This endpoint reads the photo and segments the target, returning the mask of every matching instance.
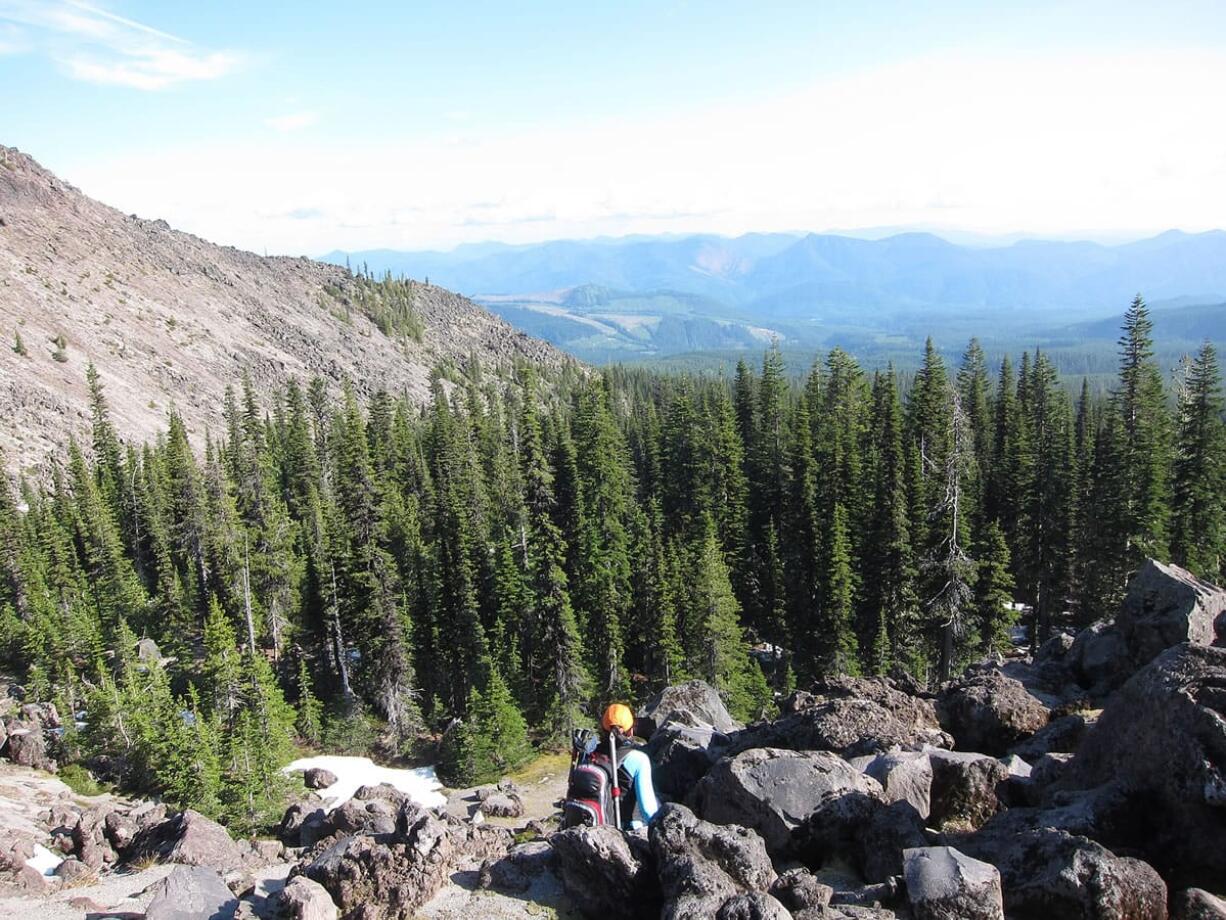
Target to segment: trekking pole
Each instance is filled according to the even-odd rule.
[[[612,776],[613,780],[612,798],[615,826],[621,831],[620,790],[618,775],[619,771],[616,755],[615,730],[609,730],[609,746]]]

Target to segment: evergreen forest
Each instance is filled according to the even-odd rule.
[[[804,368],[787,368],[777,347],[729,377],[573,368],[544,377],[525,364],[496,374],[476,365],[437,375],[425,408],[391,393],[330,393],[322,381],[290,382],[264,403],[245,380],[229,391],[221,430],[190,434],[174,412],[156,443],[123,444],[109,416],[105,391],[91,367],[92,444],[74,446],[46,481],[5,482],[0,490],[0,656],[34,698],[72,714],[59,751],[130,789],[159,794],[249,832],[279,818],[287,783],[279,769],[299,747],[435,762],[452,785],[498,777],[541,749],[559,746],[612,698],[638,703],[667,684],[698,677],[717,687],[738,719],[764,716],[789,689],[832,674],[906,674],[931,686],[977,659],[1112,615],[1130,573],[1146,555],[1173,561],[1212,581],[1224,577],[1226,449],[1218,357],[1208,343],[1172,371],[1156,364],[1149,312],[1139,296],[1126,311],[1119,343],[1118,378],[1108,393],[1060,376],[1046,354],[1030,351],[991,367],[974,339],[954,367],[929,343],[915,373],[904,379],[890,367],[869,371],[839,348]]]

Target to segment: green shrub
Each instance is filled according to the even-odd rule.
[[[96,796],[108,792],[107,788],[100,784],[85,768],[78,764],[69,764],[60,768],[58,778],[77,794],[83,796]]]

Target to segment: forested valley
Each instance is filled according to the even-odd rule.
[[[279,818],[285,781],[279,770],[298,746],[434,761],[452,784],[494,778],[593,719],[604,700],[636,700],[689,676],[710,681],[741,720],[770,712],[780,694],[823,675],[906,673],[929,685],[1026,637],[1035,647],[1058,628],[1086,625],[1116,608],[1130,572],[1145,555],[1169,559],[1212,581],[1223,577],[1225,463],[1219,365],[1209,343],[1171,375],[1154,362],[1149,315],[1139,296],[1124,316],[1117,383],[1107,396],[1060,377],[1039,351],[990,367],[975,340],[954,367],[930,343],[912,380],[887,368],[870,372],[837,348],[806,371],[785,366],[777,348],[730,379],[624,370],[491,373],[476,364],[435,377],[432,403],[423,410],[391,393],[330,395],[323,381],[290,382],[269,405],[240,382],[225,401],[225,424],[198,453],[175,412],[157,443],[122,444],[91,368],[93,444],[73,447],[53,475],[0,488],[0,653],[30,697],[74,714],[60,752],[125,785],[226,820],[234,830],[253,830]]]

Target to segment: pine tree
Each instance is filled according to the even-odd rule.
[[[322,723],[323,705],[315,695],[308,665],[305,657],[300,655],[298,661],[297,682],[298,698],[296,726],[298,735],[309,744],[317,745],[322,737]]]
[[[554,511],[553,475],[544,452],[534,396],[525,395],[520,427],[521,441],[520,453],[528,521],[527,560],[528,583],[533,595],[531,618],[531,645],[527,652],[528,673],[539,693],[535,713],[552,739],[556,741],[569,736],[570,730],[585,723],[584,706],[591,694],[591,680],[583,663],[582,645],[571,602],[566,574],[563,568],[566,553],[561,533],[552,516]]]
[[[874,550],[866,555],[864,566],[864,603],[859,632],[864,648],[871,649],[873,673],[886,673],[893,663],[911,658],[918,627],[918,602],[915,585],[916,575],[911,539],[908,460],[904,445],[902,411],[893,366],[879,376],[874,386],[871,432],[872,454],[872,494],[868,544]]]
[[[1223,558],[1226,553],[1226,434],[1223,424],[1223,402],[1218,361],[1214,346],[1207,340],[1187,367],[1181,390],[1178,411],[1178,428],[1173,476],[1172,541],[1172,559],[1201,577],[1220,582],[1223,576]]]
[[[1012,608],[1014,583],[1010,571],[1008,547],[999,524],[994,521],[986,525],[981,544],[977,551],[978,569],[974,598],[974,611],[981,652],[985,654],[1008,651],[1013,645],[1011,631],[1016,615]]]
[[[757,717],[770,700],[770,692],[759,666],[751,657],[740,620],[740,607],[733,593],[727,569],[715,535],[714,523],[708,520],[703,541],[696,556],[690,600],[694,609],[685,619],[696,627],[692,640],[691,670],[713,685],[721,694],[734,718],[749,720]]]
[[[1113,396],[1120,423],[1121,450],[1119,475],[1124,488],[1123,533],[1116,536],[1126,542],[1129,564],[1135,567],[1143,555],[1164,556],[1167,542],[1167,520],[1169,515],[1168,474],[1170,456],[1169,425],[1161,373],[1153,358],[1152,325],[1146,304],[1138,294],[1128,309],[1119,343],[1121,350],[1119,387]]]

